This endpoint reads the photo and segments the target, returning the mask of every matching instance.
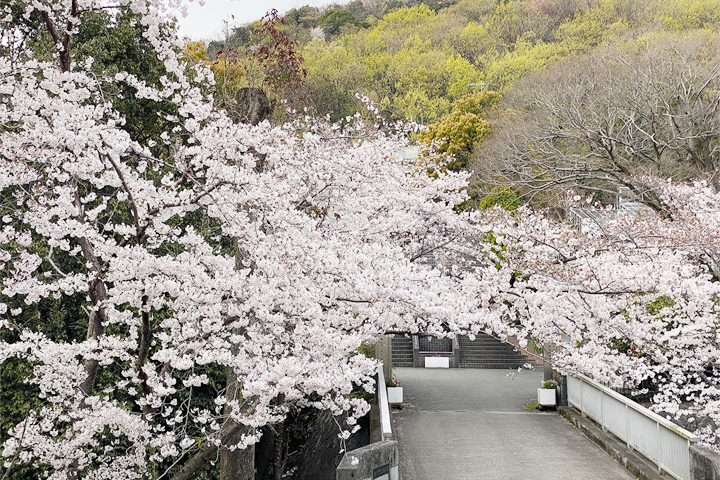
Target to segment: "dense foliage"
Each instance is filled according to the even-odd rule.
[[[467,167],[469,159],[473,152],[475,146],[480,144],[491,132],[492,126],[485,117],[488,111],[500,101],[500,95],[495,92],[481,92],[470,94],[454,102],[451,112],[442,118],[440,122],[430,125],[427,131],[423,132],[419,135],[419,140],[424,144],[431,147],[434,152],[450,156],[452,159],[446,162],[446,167],[452,170],[459,171]]]
[[[307,73],[303,96],[317,113],[341,119],[361,109],[357,94],[375,102],[382,116],[390,120],[409,118],[432,127],[431,139],[446,138],[445,150],[456,154],[455,168],[464,168],[472,155],[470,151],[487,137],[492,121],[458,105],[458,100],[477,91],[515,92],[502,108],[523,111],[517,97],[541,94],[540,85],[552,85],[552,79],[542,80],[546,67],[560,73],[564,67],[552,67],[559,61],[593,63],[598,56],[592,52],[599,47],[622,52],[618,56],[631,63],[623,67],[620,59],[602,65],[606,72],[626,72],[643,67],[632,50],[678,37],[711,35],[720,29],[720,7],[714,1],[680,0],[674,2],[610,0],[592,3],[568,0],[514,1],[462,0],[451,2],[356,1],[324,10],[306,6],[292,10],[285,15],[284,31],[297,42]],[[252,43],[252,32],[260,28],[260,22],[238,28],[226,41],[210,43],[210,58],[216,50],[240,52]],[[615,83],[627,81],[641,88],[644,76],[627,76]],[[510,125],[505,133],[499,129],[502,144],[518,125]],[[518,82],[534,72],[539,76],[511,88]],[[666,49],[667,61],[673,63],[675,54]],[[583,61],[586,54],[597,56]]]
[[[409,117],[426,124],[435,122],[450,111],[452,102],[473,91],[481,81],[500,93],[527,73],[540,70],[557,60],[590,51],[607,41],[655,31],[717,30],[720,23],[720,8],[715,1],[680,0],[671,2],[660,1],[608,0],[597,2],[561,0],[515,1],[463,0],[454,2],[355,2],[325,12],[309,7],[292,10],[286,16],[288,34],[303,46],[301,52],[307,63],[310,97],[319,113],[331,112],[337,119],[358,109],[354,94],[359,93],[381,105],[381,111],[389,120]],[[328,28],[322,24],[322,16],[347,19]]]

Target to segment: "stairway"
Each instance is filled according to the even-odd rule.
[[[463,368],[512,369],[521,367],[528,363],[534,363],[533,359],[529,358],[517,351],[513,345],[502,342],[486,334],[479,334],[473,342],[466,336],[459,336],[459,348],[455,353],[459,358],[458,367]],[[396,335],[392,339],[392,362],[395,367],[413,367],[413,338]]]
[[[413,367],[413,342],[412,338],[399,335],[395,335],[392,339],[392,362],[395,367]]]
[[[500,341],[486,334],[479,334],[473,342],[466,336],[459,336],[459,368],[513,369],[521,367],[529,361],[527,357],[515,350],[514,346]]]

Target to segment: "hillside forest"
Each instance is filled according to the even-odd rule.
[[[429,128],[411,140],[454,157],[446,168],[476,171],[473,196],[476,202],[511,191],[544,205],[557,203],[555,168],[541,170],[545,178],[539,178],[522,155],[531,146],[541,151],[551,129],[574,127],[574,138],[552,146],[553,152],[560,147],[566,161],[577,161],[587,151],[605,148],[597,139],[604,125],[624,124],[616,150],[631,149],[634,158],[626,173],[652,173],[687,180],[714,170],[717,165],[717,138],[718,106],[713,94],[718,84],[720,6],[713,0],[638,1],[634,0],[541,0],[525,1],[503,0],[402,1],[358,0],[321,9],[307,6],[290,10],[275,26],[283,33],[286,49],[292,45],[292,74],[278,83],[270,71],[278,71],[280,66],[260,66],[256,50],[269,41],[263,20],[238,28],[224,40],[187,45],[195,60],[211,63],[218,83],[217,95],[231,101],[238,88],[258,87],[293,110],[304,109],[336,121],[364,110],[363,100],[372,102],[386,121],[411,119]],[[680,111],[694,111],[690,124],[668,117],[657,101]],[[582,184],[589,188],[594,181],[583,174],[563,179],[564,188]],[[595,184],[594,193],[607,201],[611,195]],[[688,166],[677,160],[687,153],[693,158]],[[276,120],[284,119],[285,108],[275,109]],[[492,131],[496,132],[483,148],[479,147]],[[649,122],[652,132],[638,122]],[[612,177],[619,184],[628,179]]]

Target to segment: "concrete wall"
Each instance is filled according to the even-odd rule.
[[[690,448],[690,467],[692,480],[720,480],[720,454],[714,452],[704,447],[693,445]]]
[[[397,441],[392,440],[376,443],[348,452],[342,460],[336,471],[336,480],[399,480],[399,458],[397,445]]]

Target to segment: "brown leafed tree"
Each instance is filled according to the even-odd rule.
[[[571,187],[610,198],[621,187],[626,187],[657,212],[666,215],[670,214],[661,200],[642,180],[643,175],[654,175],[681,181],[708,176],[716,188],[720,185],[720,64],[718,58],[720,33],[699,32],[681,37],[669,34],[652,40],[607,45],[582,58],[570,58],[523,80],[506,97],[506,107],[497,122],[496,134],[475,153],[471,167],[475,170],[478,183],[488,189],[511,186],[524,195],[542,203],[551,203]]]

